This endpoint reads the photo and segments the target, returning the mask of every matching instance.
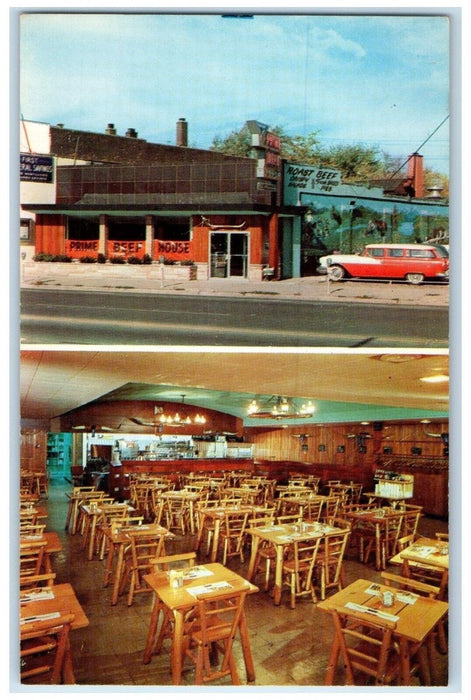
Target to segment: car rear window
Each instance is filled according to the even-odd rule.
[[[434,252],[432,250],[428,249],[423,250],[421,249],[411,249],[407,252],[409,252],[409,256],[415,258],[434,258],[435,256]]]
[[[391,257],[404,257],[404,250],[402,249],[391,249],[389,250],[388,251],[388,256]]]

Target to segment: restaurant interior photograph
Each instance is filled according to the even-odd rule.
[[[21,652],[11,655],[22,693],[38,684],[75,685],[74,690],[141,688],[149,693],[158,686],[234,686],[325,690],[329,686],[405,686],[414,690],[448,688],[456,668],[459,622],[447,598],[456,574],[449,575],[449,511],[455,495],[449,473],[449,351],[310,350],[92,348],[75,348],[21,349],[19,363],[20,479],[13,535],[18,538],[20,588],[11,619],[20,630]]]

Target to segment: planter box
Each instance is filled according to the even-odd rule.
[[[188,281],[197,279],[197,265],[163,265],[159,263],[154,263],[145,265],[113,264],[108,262],[103,264],[72,262],[68,263],[54,262],[24,262],[21,268],[22,280],[30,282],[46,277],[85,277],[89,280],[96,276],[101,278],[105,277],[118,278],[123,280],[144,279],[159,281]]]

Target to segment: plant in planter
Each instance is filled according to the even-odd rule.
[[[131,265],[138,265],[142,264],[141,258],[140,258],[136,256],[131,256],[127,259],[127,263]]]
[[[80,260],[81,263],[96,263],[97,261],[97,257],[93,256],[83,256]]]
[[[109,260],[111,264],[125,264],[126,262],[126,260],[124,258],[115,256],[111,256]]]
[[[72,262],[72,258],[66,255],[62,254],[55,254],[57,255],[46,253],[37,253],[33,258],[34,261],[41,262],[63,262],[67,263]]]
[[[152,259],[150,255],[146,253],[142,258],[141,263],[142,261],[142,264],[148,265],[152,264]]]
[[[194,265],[194,261],[190,260],[181,260],[180,263],[181,266],[192,266]]]
[[[97,259],[97,263],[101,264],[105,264],[107,260],[106,256],[102,253],[98,253]]]

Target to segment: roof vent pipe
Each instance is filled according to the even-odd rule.
[[[181,118],[177,121],[176,130],[176,146],[187,147],[188,145],[188,124],[185,118]]]
[[[105,133],[109,135],[116,135],[116,131],[115,127],[113,123],[109,123],[106,128]]]
[[[138,135],[136,130],[133,128],[128,128],[128,130],[126,132],[126,136],[132,138],[137,138]]]

